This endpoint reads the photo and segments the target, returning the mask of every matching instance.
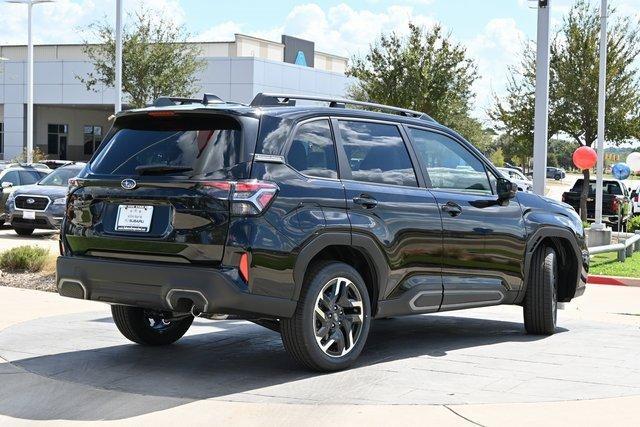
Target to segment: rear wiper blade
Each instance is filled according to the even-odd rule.
[[[154,165],[144,165],[138,166],[134,169],[139,175],[166,174],[180,172],[186,172],[194,170],[190,167],[184,166],[175,166],[163,164],[156,164]]]

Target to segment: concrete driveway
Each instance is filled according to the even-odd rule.
[[[4,227],[0,229],[0,252],[19,246],[30,245],[35,245],[47,248],[49,248],[51,253],[59,253],[58,242],[58,231],[42,230],[35,230],[32,236],[20,236],[16,234],[14,230],[8,227]]]
[[[105,305],[61,298],[51,294],[0,287],[0,424],[27,424],[33,421],[134,424],[168,424],[313,425],[364,423],[368,425],[424,425],[425,421],[437,425],[564,425],[631,424],[637,422],[637,409],[640,402],[640,288],[591,287],[585,296],[560,313],[560,333],[547,338],[524,336],[520,308],[498,307],[380,321],[375,324],[359,364],[349,371],[321,375],[299,369],[287,356],[277,334],[244,321],[196,322],[186,338],[167,348],[146,348],[130,344],[117,333]]]

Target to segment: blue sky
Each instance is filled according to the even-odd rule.
[[[536,36],[536,10],[529,7],[536,4],[525,0],[275,0],[268,1],[229,0],[125,0],[125,9],[131,12],[143,4],[157,14],[170,17],[177,22],[185,25],[195,40],[215,41],[232,39],[235,32],[279,40],[282,33],[314,40],[318,50],[346,56],[364,53],[369,45],[380,33],[392,31],[404,32],[409,21],[428,27],[438,22],[458,41],[467,47],[469,56],[476,61],[480,77],[474,88],[477,95],[474,111],[478,117],[484,118],[486,108],[491,104],[491,93],[504,93],[508,67],[516,64],[524,42]],[[105,16],[113,21],[115,0],[58,0],[54,3],[37,5],[34,15],[35,39],[37,43],[80,43],[87,35],[82,29],[89,23]],[[26,7],[0,2],[0,44],[26,44]],[[609,0],[623,13],[640,17],[640,0]],[[552,0],[552,23],[557,26],[574,0]],[[598,5],[599,0],[590,0]]]

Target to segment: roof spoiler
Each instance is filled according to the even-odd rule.
[[[201,99],[181,97],[173,97],[163,96],[158,98],[151,104],[155,107],[161,107],[181,105],[196,104],[208,105],[213,104],[221,104],[226,103],[221,98],[215,95],[205,93]]]

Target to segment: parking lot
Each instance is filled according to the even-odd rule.
[[[584,296],[565,306],[559,315],[560,332],[548,338],[525,335],[520,306],[495,307],[376,321],[363,355],[353,369],[331,374],[313,374],[295,365],[284,350],[279,334],[242,320],[211,321],[197,320],[183,340],[168,348],[147,348],[131,344],[117,332],[107,305],[62,298],[54,294],[0,287],[0,391],[0,424],[34,421],[80,422],[95,421],[136,424],[180,422],[188,413],[192,425],[235,422],[242,413],[245,425],[324,425],[327,413],[343,422],[365,422],[376,425],[417,424],[425,418],[438,425],[512,425],[516,413],[519,425],[557,425],[569,416],[573,422],[603,423],[613,415],[622,422],[635,420],[640,402],[640,304],[640,288],[591,286]],[[58,251],[57,232],[37,231],[30,237],[17,236],[11,228],[0,229],[0,251],[25,244],[47,247],[53,255]],[[549,196],[557,200],[579,177],[570,175],[562,181],[549,181]]]
[[[591,287],[585,296],[568,305],[560,314],[560,333],[548,338],[525,336],[519,307],[499,307],[376,321],[362,358],[352,370],[322,375],[308,372],[294,366],[282,347],[278,334],[244,321],[198,321],[185,338],[170,348],[145,348],[131,344],[119,335],[104,304],[64,299],[52,294],[0,287],[0,309],[5,314],[0,322],[0,423],[30,420],[93,421],[103,420],[120,423],[177,422],[188,412],[196,424],[228,421],[242,412],[247,424],[272,425],[322,424],[327,411],[344,421],[357,422],[364,414],[379,413],[375,426],[401,421],[415,425],[425,416],[438,425],[511,425],[516,413],[520,418],[519,425],[537,425],[544,416],[548,425],[562,424],[562,418],[549,422],[548,414],[596,423],[615,413],[617,420],[633,419],[640,397],[640,334],[640,310],[637,304],[640,288]]]

